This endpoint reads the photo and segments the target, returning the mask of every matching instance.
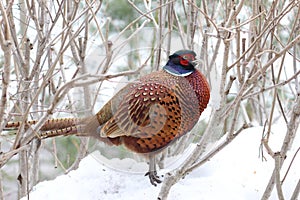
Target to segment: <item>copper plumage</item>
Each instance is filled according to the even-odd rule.
[[[101,141],[110,143],[114,145],[123,145],[132,151],[145,154],[150,158],[149,170],[148,174],[151,182],[154,185],[161,182],[156,174],[154,157],[156,153],[183,135],[187,133],[194,127],[203,111],[207,106],[210,96],[210,91],[209,86],[204,76],[199,70],[195,69],[195,58],[196,54],[190,50],[180,50],[169,56],[169,60],[162,70],[148,74],[122,88],[110,101],[109,100],[97,114],[91,117],[83,119],[67,119],[64,123],[57,120],[55,125],[51,125],[51,119],[42,127],[41,139],[61,135],[68,135],[73,134],[94,137]]]

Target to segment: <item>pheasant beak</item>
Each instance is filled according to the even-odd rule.
[[[198,64],[197,60],[192,60],[194,61],[189,61],[191,65],[192,64],[194,66],[196,66]]]

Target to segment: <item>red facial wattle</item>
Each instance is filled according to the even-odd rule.
[[[180,58],[180,64],[184,66],[188,66],[189,65],[189,61],[182,58]]]
[[[188,66],[190,63],[190,61],[194,61],[195,60],[195,56],[191,54],[185,54],[181,56],[180,57],[180,64],[183,66]]]

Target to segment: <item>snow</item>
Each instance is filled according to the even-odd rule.
[[[267,161],[263,161],[259,155],[261,137],[263,128],[261,127],[254,127],[245,130],[231,143],[208,162],[188,175],[174,186],[172,187],[168,199],[175,200],[189,199],[190,200],[212,200],[217,199],[244,200],[260,199],[268,182],[274,167],[274,160],[265,154]],[[53,180],[42,182],[36,185],[30,195],[30,200],[41,199],[48,200],[53,199],[57,200],[62,199],[99,199],[103,200],[120,199],[130,200],[151,199],[157,199],[160,190],[161,184],[156,187],[150,185],[148,178],[144,177],[144,171],[147,167],[146,163],[141,163],[129,158],[122,160],[114,159],[110,161],[102,158],[100,152],[95,151],[81,161],[79,168],[65,175],[62,175]],[[283,185],[284,194],[287,199],[289,199],[293,191],[300,176],[300,159],[298,154]],[[273,129],[270,142],[274,151],[279,150],[281,143],[285,135],[286,131],[285,125],[275,125]],[[291,149],[288,153],[281,175],[283,177],[290,161],[299,147],[300,141],[300,135],[298,134]],[[119,165],[128,166],[133,172],[116,170],[106,165],[110,162],[119,163]],[[275,188],[270,199],[277,199]],[[167,173],[168,169],[159,170],[159,174]]]

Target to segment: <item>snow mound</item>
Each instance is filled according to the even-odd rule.
[[[187,176],[173,187],[168,198],[174,200],[180,200],[184,199],[195,200],[213,200],[217,199],[244,200],[260,199],[268,182],[274,167],[274,160],[266,155],[268,161],[263,161],[259,155],[261,137],[263,128],[261,127],[254,127],[243,131],[236,139],[207,163],[197,169]],[[92,200],[98,199],[105,200],[119,199],[130,200],[138,200],[143,199],[147,200],[156,199],[160,190],[161,185],[155,187],[150,184],[148,178],[143,175],[147,167],[147,163],[140,163],[131,159],[117,160],[112,161],[127,166],[138,173],[133,173],[115,170],[109,167],[104,163],[100,153],[96,151],[91,154],[82,160],[78,169],[49,181],[42,182],[36,185],[29,196],[31,200],[50,200],[71,199],[75,200],[79,199]],[[287,199],[289,199],[295,187],[300,176],[300,156],[298,154],[283,185],[284,194]],[[277,125],[271,138],[271,147],[278,151],[286,132],[285,126]],[[294,140],[294,145],[288,153],[286,161],[282,171],[285,172],[300,143],[300,134]],[[278,199],[274,189],[271,199]],[[159,174],[167,173],[168,169],[160,170]]]

